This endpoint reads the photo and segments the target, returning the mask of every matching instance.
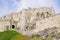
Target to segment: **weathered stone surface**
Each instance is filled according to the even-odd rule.
[[[8,28],[9,31],[11,29],[11,30],[15,30],[19,32],[22,32],[23,34],[28,34],[29,35],[29,34],[37,33],[38,31],[44,30],[45,28],[50,28],[56,26],[56,27],[60,26],[60,14],[59,15],[55,15],[55,13],[53,8],[42,7],[43,8],[24,9],[17,13],[11,13],[11,14],[7,15],[0,18],[0,23],[1,25],[0,26],[1,26],[1,28],[0,29],[2,30],[1,28],[5,29],[6,26],[9,26],[6,29]],[[14,28],[12,28],[12,25],[14,25]],[[1,20],[3,20],[1,21]],[[7,21],[7,20],[9,20]],[[1,22],[3,22],[1,23]],[[6,21],[5,21],[6,20]],[[3,25],[2,24],[3,24]]]

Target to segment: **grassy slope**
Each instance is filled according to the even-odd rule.
[[[22,34],[12,30],[6,30],[8,31],[0,32],[0,40],[28,40],[28,36],[26,35],[22,35]]]
[[[14,37],[10,40],[28,40],[28,36],[26,35],[18,35]]]
[[[27,35],[22,35],[22,34],[12,30],[6,30],[8,31],[0,32],[0,40],[28,40],[29,39]],[[54,33],[47,36],[51,39],[49,40],[54,40],[51,38],[55,38],[53,37],[60,35],[60,32],[56,32],[58,33]],[[33,40],[43,40],[43,38],[42,37],[38,37],[34,36],[30,39]]]
[[[21,34],[17,32],[12,30],[6,30],[8,31],[0,32],[0,40],[9,40],[13,37],[17,35],[19,35]]]

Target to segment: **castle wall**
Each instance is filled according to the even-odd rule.
[[[10,20],[19,21],[21,14],[22,13],[17,12],[19,13],[12,13],[8,15],[1,17],[0,19],[5,20],[3,19]]]
[[[28,18],[30,18],[30,22],[30,23],[36,19],[38,15],[41,20],[42,19],[43,19],[47,17],[55,15],[54,13],[54,9],[53,8],[48,8],[43,7],[41,8],[28,9],[24,9],[22,12],[24,11],[23,15],[25,12],[26,16],[25,14],[26,20],[29,20]],[[38,12],[40,14],[37,15]],[[45,17],[40,16],[43,15]]]
[[[51,8],[37,8],[33,9],[26,9],[22,10],[21,18],[19,22],[20,22],[20,30],[24,33],[23,31],[25,31],[26,34],[26,29],[27,29],[32,32],[34,32],[29,28],[32,27],[30,26],[35,27],[36,21],[43,19],[47,17],[49,17],[55,15],[54,12],[55,11]],[[47,14],[47,12],[48,12],[48,13]],[[37,14],[38,13],[40,14]],[[29,32],[28,31],[28,33],[29,33]]]
[[[60,14],[58,15],[57,15],[50,17],[37,21],[36,22],[36,29],[33,31],[37,32],[43,30],[47,28],[56,27],[60,27]]]
[[[9,30],[10,24],[11,23],[7,20],[0,20],[0,32],[7,30]]]
[[[11,14],[1,17],[2,20],[6,19],[5,20],[11,20],[11,22],[8,21],[1,21],[2,23],[0,23],[1,24],[1,31],[2,29],[5,30],[5,26],[11,26],[13,23],[14,25],[17,24],[16,26],[16,30],[20,31],[21,32],[25,31],[26,34],[26,30],[28,28],[29,31],[28,33],[30,32],[35,32],[36,30],[39,31],[40,29],[38,28],[42,27],[45,28],[43,26],[44,25],[45,19],[48,20],[48,22],[46,22],[46,24],[49,23],[49,20],[48,20],[50,18],[46,19],[47,17],[50,17],[50,16],[56,15],[54,14],[54,9],[53,8],[42,7],[42,8],[24,9],[21,12],[18,13],[11,13]],[[36,27],[36,29],[31,30],[30,27]],[[40,24],[40,22],[42,22],[43,24]],[[52,18],[51,20],[54,19],[54,17],[53,18],[51,17]],[[54,20],[52,24],[54,24]],[[41,20],[41,21],[38,21],[38,20]],[[16,22],[14,23],[14,21]],[[10,24],[10,23],[12,23]],[[35,25],[37,25],[35,26]],[[59,16],[60,17],[60,16]],[[58,17],[57,18],[58,18]],[[44,19],[45,18],[45,19]],[[37,22],[36,22],[37,21]],[[52,21],[51,21],[52,22]],[[58,25],[58,24],[57,24]],[[2,27],[3,26],[3,27]],[[19,29],[19,30],[18,29]],[[35,30],[35,31],[34,30]]]

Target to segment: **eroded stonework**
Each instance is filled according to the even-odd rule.
[[[43,7],[42,8],[38,8],[28,9],[24,9],[17,13],[12,13],[8,15],[4,16],[0,18],[0,28],[1,26],[0,31],[9,30],[15,30],[19,32],[22,32],[24,34],[32,34],[42,30],[46,28],[55,27],[56,27],[60,26],[60,21],[59,23],[60,17],[59,19],[60,15],[55,15],[54,9],[53,8]]]

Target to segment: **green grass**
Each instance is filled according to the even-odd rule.
[[[8,31],[0,32],[0,40],[28,40],[28,36],[26,35],[22,35],[22,34],[17,32],[13,30],[6,30]]]
[[[8,31],[0,32],[0,40],[9,40],[13,37],[17,35],[19,35],[21,34],[17,32],[12,30],[6,30]]]
[[[18,35],[14,37],[10,40],[28,40],[28,36],[26,35]]]

